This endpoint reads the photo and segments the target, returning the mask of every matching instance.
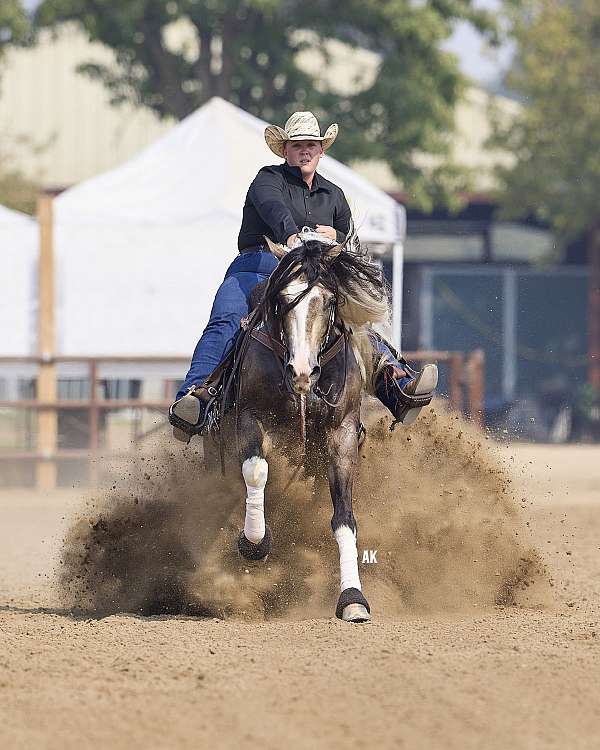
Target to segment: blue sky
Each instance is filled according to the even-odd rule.
[[[487,48],[481,36],[467,24],[463,23],[458,26],[446,47],[458,55],[464,73],[483,83],[495,83],[507,68],[511,60],[512,52],[510,45],[504,45],[497,50],[491,50]],[[492,11],[499,11],[501,7],[501,0],[477,0],[476,6]]]
[[[481,36],[466,24],[459,24],[454,34],[445,47],[458,55],[463,72],[478,81],[485,83],[495,83],[509,63],[511,54],[510,49],[506,45],[498,51],[492,52],[486,50]],[[476,5],[493,11],[499,9],[501,5],[501,0],[477,0]],[[23,4],[28,10],[32,10],[39,4],[40,0],[23,0]]]

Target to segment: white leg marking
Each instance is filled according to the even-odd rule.
[[[264,490],[268,475],[268,464],[266,460],[257,456],[245,460],[242,466],[242,472],[247,489],[246,510],[244,529],[244,534],[249,541],[256,544],[262,540],[265,534],[264,501]]]
[[[338,528],[334,533],[339,548],[340,558],[340,590],[343,591],[348,588],[352,587],[361,590],[361,587],[358,570],[358,557],[356,539],[355,534],[350,527],[343,525]]]

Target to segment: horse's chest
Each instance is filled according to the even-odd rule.
[[[299,398],[286,398],[277,404],[273,404],[270,416],[280,429],[296,432],[301,429],[302,420],[304,419],[305,429],[316,433],[323,431],[331,425],[332,417],[331,411],[324,402],[311,392],[305,399],[304,414]]]

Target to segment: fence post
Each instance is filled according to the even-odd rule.
[[[484,426],[484,376],[485,354],[482,349],[477,349],[470,354],[467,366],[469,381],[469,387],[468,400],[469,398],[468,412],[472,422],[481,428]]]
[[[449,359],[449,379],[448,388],[451,407],[458,412],[462,412],[464,403],[463,394],[463,386],[464,380],[463,376],[464,364],[463,354],[459,352],[451,352]]]
[[[589,247],[589,298],[588,302],[589,312],[588,318],[589,324],[589,332],[588,336],[589,344],[589,381],[594,389],[600,390],[600,222],[593,227]]]
[[[57,400],[57,387],[56,366],[54,360],[55,338],[54,287],[53,207],[53,197],[49,194],[41,194],[38,198],[38,220],[40,232],[40,244],[38,272],[38,351],[41,361],[39,365],[37,381],[37,400],[51,404]],[[57,447],[58,427],[58,418],[56,406],[38,410],[37,425],[37,448],[40,458],[36,465],[36,487],[42,491],[52,489],[57,485],[57,466],[55,456]]]

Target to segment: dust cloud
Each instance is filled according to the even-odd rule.
[[[327,484],[322,478],[299,477],[290,481],[290,467],[270,461],[265,513],[274,535],[274,549],[266,562],[254,568],[237,555],[237,536],[243,524],[245,492],[239,468],[224,478],[208,473],[196,448],[165,444],[151,455],[140,456],[130,470],[96,500],[90,500],[65,539],[59,575],[62,600],[70,609],[99,616],[120,612],[133,612],[147,615],[163,613],[248,618],[332,616],[338,593],[338,557],[330,525],[332,509]],[[376,409],[367,416],[367,437],[360,451],[360,465],[354,491],[354,510],[358,525],[359,564],[363,589],[374,613],[389,615],[412,611],[462,611],[509,604],[537,605],[543,593],[545,573],[536,552],[529,546],[509,478],[486,438],[456,415],[428,409],[410,429],[389,430],[390,420]],[[377,562],[362,563],[364,550],[373,551]]]

